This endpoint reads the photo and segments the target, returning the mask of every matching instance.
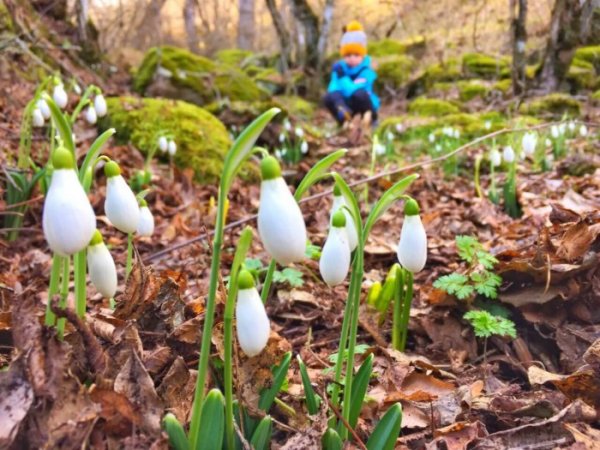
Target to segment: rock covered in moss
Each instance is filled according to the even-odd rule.
[[[488,85],[482,80],[475,79],[473,80],[466,80],[460,81],[456,83],[459,93],[459,100],[467,102],[477,97],[484,98],[490,90]]]
[[[307,120],[311,119],[315,112],[317,107],[317,105],[308,101],[301,97],[292,95],[286,96],[283,95],[272,98],[275,105],[283,110],[290,116]]]
[[[455,114],[460,112],[460,108],[452,103],[444,100],[420,97],[410,103],[408,107],[409,113],[416,115],[438,117],[450,114]]]
[[[0,0],[0,33],[9,32],[14,32],[14,27],[10,13],[2,0]]]
[[[388,38],[375,41],[369,41],[368,46],[368,54],[373,57],[377,57],[394,55],[409,54],[416,57],[422,56],[426,49],[426,41],[424,36],[417,36],[404,40],[399,40]]]
[[[510,76],[510,62],[508,58],[504,57],[496,57],[480,53],[466,53],[462,58],[463,71],[465,75],[471,76],[475,76],[483,78],[504,78]]]
[[[393,89],[399,88],[407,82],[414,66],[414,60],[410,57],[406,55],[392,55],[376,58],[374,58],[374,65],[378,75],[376,82],[376,86],[380,88],[387,87]]]
[[[599,103],[600,105],[600,90],[598,90],[594,92],[591,97],[593,102],[598,105]]]
[[[244,62],[248,61],[254,57],[254,53],[252,51],[248,50],[234,48],[232,49],[223,49],[218,51],[215,55],[216,61],[222,63],[230,65],[237,67],[243,66]]]
[[[568,70],[566,78],[572,85],[575,90],[584,89],[595,89],[598,85],[598,79],[594,65],[591,61],[581,58],[574,57]]]
[[[241,70],[228,64],[220,63],[192,53],[184,49],[168,46],[151,48],[146,54],[134,77],[134,88],[138,93],[184,100],[201,105],[219,98],[227,98],[233,101],[237,100],[254,101],[259,100],[265,96],[252,79]]]
[[[110,114],[102,121],[101,126],[106,128],[113,127],[117,130],[115,137],[120,142],[130,142],[144,154],[157,143],[158,130],[167,130],[174,135],[177,143],[176,164],[182,167],[189,167],[193,169],[197,180],[201,182],[215,182],[222,172],[224,156],[231,144],[226,128],[217,118],[202,108],[182,101],[149,98],[119,97],[107,98],[107,103]]]
[[[593,46],[587,46],[578,48],[575,53],[573,59],[587,62],[593,65],[596,71],[600,73],[600,45]]]
[[[533,99],[526,103],[522,104],[518,111],[522,114],[526,114],[534,116],[549,116],[558,119],[565,115],[573,117],[575,116],[579,116],[581,112],[581,103],[569,95],[561,93],[554,93],[545,96]]]

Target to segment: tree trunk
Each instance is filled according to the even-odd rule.
[[[292,0],[292,11],[294,16],[303,28],[304,49],[306,68],[316,70],[319,62],[318,44],[319,40],[319,22],[317,17],[306,0]]]
[[[591,26],[591,18],[593,14],[593,5],[597,2],[590,0],[556,0],[552,13],[550,28],[550,34],[541,66],[536,75],[536,83],[539,88],[547,92],[557,90],[565,78],[574,53],[577,47],[586,42]]]
[[[137,30],[132,40],[132,44],[131,45],[137,48],[144,49],[149,45],[157,44],[161,44],[161,11],[167,0],[151,0],[150,6],[145,9],[143,17],[137,27]]]
[[[240,49],[251,50],[253,49],[255,37],[255,7],[254,0],[239,0],[239,17],[238,26],[237,45]]]
[[[323,19],[321,25],[321,31],[319,36],[317,48],[318,56],[318,67],[319,75],[323,72],[323,62],[325,61],[327,54],[327,43],[329,39],[334,12],[334,0],[326,0],[323,15]]]
[[[196,5],[194,0],[185,0],[184,6],[183,10],[184,22],[186,33],[187,46],[190,51],[194,53],[199,53],[198,38],[196,24]]]
[[[513,94],[517,96],[524,94],[526,90],[526,55],[525,51],[527,36],[526,27],[527,5],[527,0],[511,0],[510,4],[512,21],[511,25],[513,53],[512,78]],[[515,15],[515,6],[518,6],[518,10]]]
[[[77,21],[78,31],[78,36],[79,42],[84,46],[88,39],[87,30],[87,26],[89,18],[89,5],[88,0],[77,0],[75,8],[76,8]]]
[[[266,0],[266,4],[272,18],[279,40],[281,52],[281,60],[283,72],[285,72],[291,67],[292,63],[291,54],[292,48],[290,35],[285,25],[283,18],[276,5],[274,0]]]

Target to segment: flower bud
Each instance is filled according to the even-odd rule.
[[[43,127],[44,125],[44,118],[40,108],[36,107],[33,111],[32,116],[32,125],[35,127]]]
[[[114,226],[121,231],[129,234],[136,231],[139,223],[140,210],[134,194],[131,189],[120,174],[120,168],[117,163],[113,161],[109,161],[104,168],[105,175],[109,178],[107,180],[106,197],[104,205],[106,216]]]
[[[585,124],[582,124],[579,130],[580,136],[585,137],[587,136],[588,132],[588,130]]]
[[[97,121],[97,114],[95,109],[93,105],[90,105],[86,110],[85,115],[85,119],[88,123],[92,125],[96,123]]]
[[[308,145],[307,141],[303,140],[301,144],[300,149],[302,154],[307,154],[308,152]]]
[[[168,143],[168,152],[170,156],[174,156],[175,155],[177,150],[177,146],[175,142],[173,140],[169,140]]]
[[[552,126],[551,127],[551,134],[552,138],[556,139],[558,138],[560,133],[559,130],[558,126],[554,125]]]
[[[64,86],[61,84],[59,84],[54,87],[53,94],[53,99],[56,104],[59,108],[63,109],[67,106],[68,102],[68,98],[67,94],[64,89]]]
[[[50,119],[51,115],[51,112],[49,107],[45,99],[42,98],[38,100],[36,104],[39,109],[41,112],[44,119],[46,120]]]
[[[267,252],[281,265],[287,265],[293,262],[298,262],[304,258],[307,236],[303,216],[296,201],[290,192],[284,180],[281,176],[281,169],[276,159],[271,156],[266,156],[261,163],[261,170],[262,178],[258,216],[258,229],[260,237]]]
[[[534,154],[536,146],[537,146],[537,137],[535,133],[525,133],[522,138],[522,145],[523,151],[525,155],[530,156]]]
[[[52,251],[62,256],[72,255],[86,248],[96,228],[96,218],[88,198],[78,178],[72,153],[63,147],[59,147],[54,152],[52,159],[54,170],[52,176],[51,183],[45,198],[42,218],[44,235]]]
[[[113,298],[117,289],[117,273],[114,261],[109,251],[103,241],[99,231],[95,230],[93,237],[87,249],[87,262],[90,279],[97,291],[105,298]]]
[[[493,167],[497,167],[501,165],[502,159],[502,157],[499,151],[495,148],[494,148],[490,151],[489,155],[489,159]]]
[[[285,135],[282,133],[280,133],[278,138],[280,143],[283,143],[285,140]]]
[[[503,158],[505,162],[510,163],[514,162],[515,158],[515,153],[511,145],[503,147]]]
[[[270,323],[263,303],[255,287],[252,274],[245,270],[241,270],[238,276],[238,291],[236,307],[236,324],[238,341],[242,350],[247,356],[252,357],[258,355],[265,347],[269,339],[270,333]]]
[[[345,215],[346,221],[345,227],[350,251],[354,251],[358,244],[358,235],[355,223],[351,213],[343,206],[348,206],[344,196],[340,193],[339,189],[336,184],[334,187],[334,198],[333,200],[331,221],[333,220],[333,216],[337,211],[341,209]]]
[[[426,232],[419,215],[419,207],[417,202],[413,199],[409,199],[405,205],[404,211],[405,215],[397,251],[398,260],[403,267],[412,273],[416,273],[422,270],[426,264],[427,256],[427,239]]]
[[[328,236],[322,250],[319,265],[320,272],[323,279],[329,286],[336,286],[344,281],[349,271],[351,255],[346,228],[346,218],[343,210],[339,210],[333,214]]]
[[[149,237],[153,234],[155,225],[153,216],[147,205],[146,201],[142,199],[140,202],[140,216],[138,225],[137,232],[140,236]]]
[[[166,137],[162,136],[158,138],[158,145],[161,152],[167,152],[168,148],[168,141]]]
[[[103,95],[99,94],[95,96],[94,101],[94,106],[96,113],[98,117],[104,117],[107,113],[107,104],[105,99]]]
[[[304,136],[304,132],[302,128],[298,127],[296,127],[295,130],[295,135],[300,138]]]

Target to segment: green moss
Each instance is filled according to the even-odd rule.
[[[508,58],[497,58],[492,56],[479,53],[468,53],[463,55],[462,62],[463,70],[466,75],[476,76],[484,78],[503,78],[510,75],[510,66]]]
[[[224,49],[217,52],[215,56],[216,60],[221,63],[231,65],[237,67],[243,66],[245,61],[249,60],[255,55],[252,51],[240,49]]]
[[[375,41],[371,41],[368,43],[367,50],[368,54],[375,57],[404,54],[406,50],[406,46],[398,40],[386,38],[381,40]]]
[[[549,94],[549,95],[537,98],[521,105],[518,111],[522,114],[526,114],[534,116],[551,116],[558,119],[564,115],[573,116],[579,116],[581,111],[581,105],[577,100],[566,94],[559,93]]]
[[[506,95],[510,93],[512,88],[512,80],[509,78],[507,79],[500,80],[493,84],[492,90],[498,91],[502,93],[504,95]]]
[[[226,129],[222,123],[210,113],[199,107],[182,101],[148,98],[139,99],[131,97],[113,97],[107,99],[109,114],[101,123],[102,128],[114,127],[117,131],[115,138],[120,142],[130,142],[137,148],[144,153],[154,146],[160,130],[172,133],[177,144],[177,150],[175,161],[179,166],[193,168],[197,181],[204,182],[215,182],[221,174],[224,156],[231,143]]]
[[[594,92],[591,97],[592,101],[597,105],[600,104],[600,90],[598,90]]]
[[[454,114],[460,112],[460,109],[452,103],[443,100],[420,97],[410,103],[408,107],[409,113],[422,116],[430,116],[434,117],[445,116],[449,114]]]
[[[317,105],[297,96],[277,96],[272,98],[275,105],[286,111],[288,115],[297,118],[307,119],[307,120],[311,119],[315,112]]]
[[[376,68],[378,76],[376,83],[379,87],[386,86],[393,89],[399,88],[409,79],[411,71],[414,65],[414,61],[411,57],[404,55],[398,55],[394,56],[388,56],[376,58]]]
[[[477,97],[484,98],[489,91],[489,87],[480,80],[466,80],[464,81],[460,81],[456,83],[459,91],[459,100],[467,102]]]
[[[206,58],[194,54],[184,49],[167,46],[150,49],[145,56],[143,61],[135,75],[133,85],[135,90],[140,94],[144,94],[151,84],[160,66],[161,77],[168,79],[174,88],[159,93],[164,96],[187,99],[196,103],[207,103],[219,97],[226,97],[233,101],[238,100],[246,100],[251,101],[260,99],[263,95],[253,80],[240,70],[229,65],[216,63]]]
[[[4,32],[8,32],[10,33],[14,32],[14,27],[10,13],[6,6],[2,0],[0,0],[0,33]]]
[[[442,63],[433,64],[425,69],[425,76],[427,80],[427,84],[431,86],[433,83],[438,82],[454,81],[460,79],[462,75],[460,63],[458,59],[454,58],[450,58]]]
[[[575,57],[572,61],[567,74],[567,80],[573,84],[576,89],[594,89],[598,84],[598,80],[594,66],[591,62],[581,58]]]
[[[600,72],[600,44],[595,46],[590,46],[582,47],[577,49],[574,55],[574,60],[578,60],[588,62],[594,67],[597,72]]]
[[[265,90],[271,95],[281,92],[285,89],[285,80],[283,76],[276,69],[272,68],[261,68],[257,70],[253,76],[253,79],[258,86]]]

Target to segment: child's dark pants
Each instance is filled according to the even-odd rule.
[[[368,111],[372,111],[372,119],[374,122],[377,118],[377,113],[373,106],[369,93],[364,89],[359,89],[352,94],[349,98],[345,99],[340,91],[329,92],[324,96],[323,101],[325,105],[339,124],[343,124],[346,120],[350,120],[354,114],[363,114]]]

